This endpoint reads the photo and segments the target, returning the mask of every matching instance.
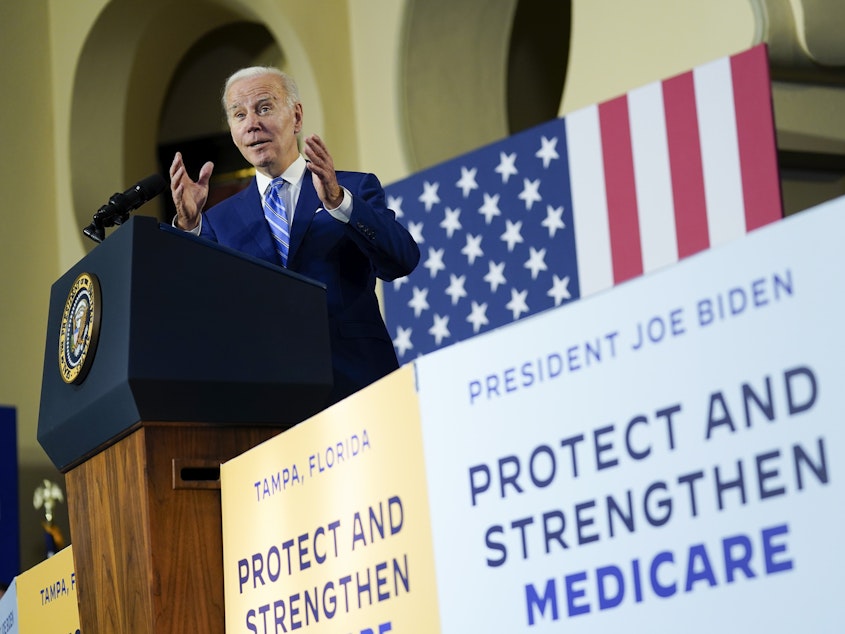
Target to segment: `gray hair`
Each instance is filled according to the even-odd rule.
[[[285,97],[286,105],[292,110],[299,101],[299,94],[297,85],[294,79],[284,72],[277,68],[268,66],[254,66],[241,69],[232,74],[225,83],[221,99],[224,114],[228,114],[227,109],[226,96],[232,84],[239,80],[267,75],[272,75],[278,78],[285,92]]]

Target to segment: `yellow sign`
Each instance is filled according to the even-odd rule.
[[[264,634],[302,629],[308,632],[380,633],[420,631],[434,634],[439,631],[433,553],[419,411],[412,367],[408,366],[301,424],[224,464],[221,469],[223,525],[226,631]]]
[[[20,633],[35,632],[46,634],[78,634],[80,629],[72,546],[68,546],[53,556],[15,578],[18,606],[18,624]]]

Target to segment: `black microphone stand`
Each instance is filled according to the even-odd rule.
[[[83,229],[83,234],[99,244],[105,239],[105,228],[121,224],[128,220],[130,213],[162,192],[168,184],[160,174],[154,174],[142,180],[125,192],[113,194],[109,199],[94,215],[91,223]]]

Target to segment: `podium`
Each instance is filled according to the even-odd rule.
[[[224,632],[224,615],[219,465],[317,412],[323,407],[333,384],[324,286],[307,278],[159,224],[154,218],[135,215],[54,283],[51,289],[37,438],[55,466],[65,473],[82,632]]]

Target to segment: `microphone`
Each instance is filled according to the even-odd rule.
[[[116,193],[111,196],[107,203],[100,208],[94,215],[91,224],[83,230],[84,235],[99,243],[105,238],[105,228],[121,224],[127,220],[130,213],[158,195],[166,188],[167,182],[160,174],[156,173],[141,180],[129,189],[122,193]]]

